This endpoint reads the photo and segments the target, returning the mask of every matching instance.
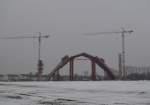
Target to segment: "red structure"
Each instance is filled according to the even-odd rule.
[[[70,62],[70,81],[73,81],[74,71],[74,59],[71,59]]]
[[[92,59],[91,62],[91,67],[92,69],[91,80],[95,81],[96,79],[96,65],[94,61]]]
[[[91,80],[95,81],[96,79],[96,65],[94,61],[92,59],[91,61],[91,72],[92,70],[91,75]],[[76,58],[72,59],[71,58],[69,65],[70,63],[70,81],[73,81],[74,79],[74,59]]]
[[[43,67],[44,65],[41,59],[40,61],[39,59],[37,67],[38,67],[37,77],[38,76],[37,80],[40,81],[42,76],[43,71]]]
[[[104,59],[96,57],[86,53],[81,53],[74,56],[70,56],[72,57],[67,56],[63,57],[61,61],[52,71],[49,75],[49,79],[50,81],[52,77],[55,76],[56,72],[58,71],[69,62],[70,66],[70,71],[69,69],[70,73],[70,80],[72,81],[74,80],[73,76],[74,78],[74,59],[81,56],[88,58],[91,62],[91,70],[92,68],[91,72],[92,70],[91,75],[91,80],[95,81],[96,79],[96,64],[101,68],[102,68],[107,75],[108,75],[111,80],[114,80],[115,79],[115,75],[113,73],[106,64],[105,65]]]

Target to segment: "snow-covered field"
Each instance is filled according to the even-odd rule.
[[[150,81],[98,81],[94,82],[90,81],[75,81],[71,82],[0,82],[0,105],[150,105]]]

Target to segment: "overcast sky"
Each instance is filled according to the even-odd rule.
[[[82,52],[86,52],[95,56],[103,57],[108,65],[113,68],[118,69],[118,55],[121,51],[121,38],[120,34],[116,34],[93,36],[85,36],[84,33],[106,32],[113,31],[121,31],[122,26],[123,27],[128,30],[132,29],[135,32],[126,36],[126,65],[139,66],[150,66],[150,11],[150,0],[0,0],[0,37],[7,36],[34,36],[38,35],[37,32],[42,32],[42,36],[43,35],[49,34],[51,38],[42,40],[42,59],[45,65],[44,73],[50,72],[57,64],[63,56],[67,54],[72,55],[77,54]],[[0,73],[21,73],[36,72],[36,68],[38,56],[38,44],[37,39],[28,39],[12,40],[8,40],[0,39]],[[82,62],[77,60],[75,66],[77,70],[84,69],[90,69],[90,63],[86,61]]]

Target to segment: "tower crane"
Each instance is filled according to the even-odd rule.
[[[38,58],[37,71],[37,80],[40,81],[42,76],[43,71],[43,67],[44,65],[42,60],[41,59],[41,44],[42,38],[49,38],[49,35],[41,35],[41,33],[40,31],[38,36],[21,36],[7,37],[0,37],[0,39],[28,39],[26,38],[38,39]]]
[[[134,31],[132,30],[125,30],[123,27],[121,31],[108,32],[104,32],[92,33],[88,33],[84,35],[95,35],[93,36],[98,35],[111,34],[121,34],[122,40],[122,48],[121,59],[122,57],[121,61],[121,64],[122,68],[121,66],[122,75],[122,79],[126,79],[126,74],[127,76],[125,68],[125,34],[130,34]]]

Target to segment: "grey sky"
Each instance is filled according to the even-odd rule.
[[[116,69],[118,68],[118,53],[121,52],[121,35],[108,35],[92,36],[88,37],[83,35],[85,33],[89,33],[113,31],[120,31],[122,26],[126,29],[133,29],[134,33],[126,36],[126,64],[136,66],[150,66],[150,48],[149,44],[150,34],[150,21],[149,23],[150,15],[150,0],[0,0],[0,36],[33,36],[31,35],[24,35],[28,33],[35,35],[38,32],[42,32],[43,35],[48,34],[52,36],[48,39],[44,39],[42,45],[42,58],[44,62],[45,66],[44,73],[50,72],[51,69],[55,67],[61,58],[62,57],[67,54],[72,55],[83,52],[86,52],[96,56],[103,57],[108,65]],[[36,72],[37,58],[37,39],[23,39],[21,40],[0,40],[0,73],[19,73]],[[77,69],[85,69],[90,66],[89,63],[79,61],[75,64]],[[84,64],[84,67],[79,66]]]

